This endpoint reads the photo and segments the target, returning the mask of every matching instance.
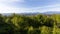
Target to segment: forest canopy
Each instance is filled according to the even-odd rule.
[[[0,15],[0,34],[60,34],[60,15],[59,14],[45,15],[44,14],[32,15],[28,16],[24,15],[13,14],[9,16],[5,16],[1,14]]]

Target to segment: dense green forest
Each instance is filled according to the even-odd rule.
[[[0,15],[0,34],[60,34],[60,15],[58,14],[46,15],[40,14],[36,15],[32,15],[28,16],[24,15],[13,14],[9,16],[5,16],[1,14]]]

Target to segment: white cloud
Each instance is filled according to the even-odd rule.
[[[32,8],[34,11],[41,12],[53,11],[60,11],[60,4],[52,4],[54,5],[49,5],[41,7],[38,7]]]
[[[54,11],[60,11],[60,4],[57,4],[45,6],[41,7],[29,8],[18,8],[5,5],[0,3],[0,13],[19,13],[32,12],[41,12]]]
[[[32,9],[26,8],[18,8],[5,5],[0,3],[0,13],[21,13],[28,12],[32,12]],[[33,12],[34,12],[34,11],[33,10]]]
[[[54,5],[49,5],[49,6],[44,8],[44,11],[60,11],[60,4],[56,4]]]
[[[0,0],[0,3],[3,2],[1,3],[6,2],[24,2],[24,0]]]

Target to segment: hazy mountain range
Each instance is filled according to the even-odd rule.
[[[50,11],[42,13],[43,14],[60,14],[60,11]]]
[[[49,12],[38,13],[40,12],[28,13],[17,13],[15,14],[26,15],[32,15],[43,14],[60,14],[60,11],[47,11]],[[1,15],[6,15],[7,16],[12,14],[14,13],[4,13]]]

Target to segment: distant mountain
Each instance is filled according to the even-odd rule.
[[[60,14],[60,11],[50,11],[42,13],[43,14]]]
[[[33,13],[16,13],[14,14],[23,15],[27,16],[34,15],[41,14],[39,12],[35,12]],[[15,13],[2,13],[2,15],[8,16],[13,14]]]
[[[0,13],[5,16],[9,16],[13,14],[14,13]]]
[[[20,13],[20,15],[34,15],[41,14],[39,12],[36,12],[32,13]]]
[[[47,12],[39,13],[39,12],[27,13],[15,13],[16,14],[18,14],[28,16],[32,15],[43,14],[48,14],[46,15],[53,14],[60,14],[60,11],[49,11]],[[15,14],[13,13],[3,13],[2,15],[8,16],[13,14]]]

